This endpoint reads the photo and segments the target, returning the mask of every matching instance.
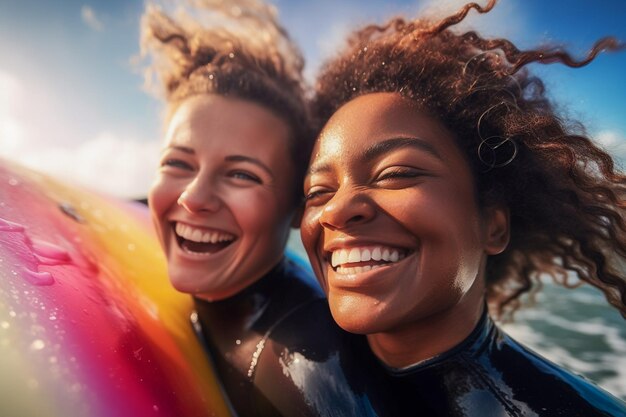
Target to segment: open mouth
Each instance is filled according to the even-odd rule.
[[[178,244],[183,251],[194,254],[207,254],[219,252],[224,249],[235,241],[237,237],[229,233],[221,231],[202,229],[176,222],[173,226]]]
[[[327,260],[331,265],[335,272],[342,275],[351,275],[361,273],[391,265],[401,261],[410,254],[410,250],[378,245],[380,246],[372,246],[338,249],[328,253]]]

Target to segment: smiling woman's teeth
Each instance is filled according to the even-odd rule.
[[[364,272],[374,269],[379,268],[384,265],[397,262],[403,259],[406,255],[404,251],[389,247],[377,246],[373,247],[368,247],[345,249],[340,249],[333,252],[331,258],[331,264],[339,274],[352,274]],[[369,263],[366,265],[357,265],[365,262]]]
[[[177,222],[175,228],[176,234],[184,239],[194,242],[203,243],[211,243],[226,242],[234,240],[235,236],[224,232],[211,231],[205,231],[185,225]]]

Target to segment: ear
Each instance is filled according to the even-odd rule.
[[[300,203],[296,208],[293,215],[291,222],[291,227],[295,229],[299,229],[302,219],[304,212],[304,204]]]
[[[508,245],[510,237],[510,213],[508,207],[501,205],[488,207],[485,211],[486,221],[486,229],[485,252],[489,255],[496,255],[502,253]]]

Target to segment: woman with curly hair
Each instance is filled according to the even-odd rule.
[[[473,9],[485,14],[496,4],[492,0],[484,8],[472,2],[442,21],[394,19],[382,26],[370,25],[352,34],[347,50],[326,64],[318,80],[314,110],[322,127],[305,181],[306,206],[301,228],[303,242],[320,283],[328,295],[333,317],[344,330],[366,335],[370,348],[387,369],[386,379],[402,415],[455,416],[626,416],[624,404],[599,388],[531,352],[497,328],[491,318],[516,311],[521,296],[534,290],[544,275],[567,287],[576,278],[601,290],[610,304],[626,316],[626,237],[625,208],[626,177],[615,169],[611,158],[574,125],[556,115],[542,84],[526,67],[531,63],[561,63],[574,68],[589,63],[599,51],[623,49],[623,45],[609,37],[598,42],[585,60],[577,61],[559,47],[522,51],[506,39],[485,39],[472,30],[460,34],[452,29]]]
[[[220,2],[195,0],[174,14],[150,4],[142,20],[142,46],[153,58],[149,73],[154,74],[164,90],[167,107],[165,145],[156,179],[149,193],[149,203],[156,230],[167,259],[170,280],[176,289],[193,295],[196,309],[192,319],[235,411],[239,416],[326,416],[331,409],[338,416],[377,416],[384,389],[378,386],[374,373],[360,371],[364,361],[375,360],[364,343],[359,357],[359,339],[343,331],[332,320],[324,294],[307,272],[283,254],[292,220],[301,200],[301,186],[313,136],[304,93],[301,55],[277,21],[274,10],[255,0]]]

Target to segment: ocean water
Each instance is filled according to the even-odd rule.
[[[500,325],[508,334],[543,356],[594,382],[617,397],[626,400],[626,321],[614,308],[610,307],[601,292],[590,286],[584,286],[574,289],[568,289],[552,284],[546,284],[538,296],[535,304],[522,309],[516,314],[514,323]]]
[[[626,401],[626,321],[614,308],[610,307],[601,292],[590,286],[584,286],[574,289],[568,289],[549,283],[544,283],[544,288],[537,294],[535,303],[524,307],[517,312],[512,323],[500,324],[500,327],[515,339],[546,358],[588,379],[619,398]],[[290,238],[288,248],[302,258],[307,259],[298,235],[294,233]]]

